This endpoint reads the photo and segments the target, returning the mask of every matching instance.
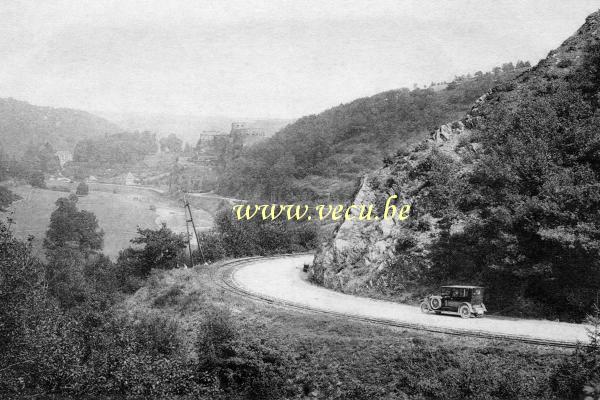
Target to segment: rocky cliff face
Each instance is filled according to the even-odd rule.
[[[377,215],[382,216],[387,199],[395,194],[399,198],[391,203],[399,208],[406,203],[411,205],[410,218],[401,222],[398,218],[380,219],[376,221],[345,221],[339,226],[330,242],[324,245],[317,254],[315,262],[310,272],[312,280],[327,287],[346,292],[358,293],[365,292],[391,294],[406,293],[410,281],[414,280],[422,267],[427,265],[428,247],[438,235],[437,223],[440,219],[429,213],[422,213],[419,206],[420,200],[427,196],[427,183],[415,178],[412,173],[435,152],[435,156],[446,157],[457,162],[470,158],[476,158],[477,152],[481,147],[478,143],[468,142],[471,132],[461,120],[440,127],[432,133],[431,138],[416,146],[409,154],[397,156],[393,163],[364,177],[359,191],[353,204],[362,205],[374,204]],[[402,258],[407,257],[419,265],[414,265],[415,271],[407,270],[395,270]],[[404,252],[404,246],[411,245],[410,252]],[[465,163],[464,169],[469,170],[469,164]]]
[[[478,100],[464,119],[446,124],[433,131],[429,139],[417,145],[406,154],[399,154],[384,167],[364,177],[353,204],[375,204],[379,214],[389,195],[398,195],[397,205],[412,204],[409,220],[345,221],[339,226],[330,241],[321,247],[310,272],[312,280],[327,287],[345,292],[401,297],[408,297],[431,268],[430,246],[444,235],[452,235],[460,232],[478,210],[463,211],[460,205],[453,204],[454,198],[465,197],[461,191],[469,190],[466,184],[481,157],[487,150],[485,144],[486,124],[492,123],[489,117],[501,105],[507,114],[519,107],[519,101],[535,92],[538,97],[545,86],[570,79],[576,70],[581,69],[585,54],[590,45],[597,44],[600,36],[600,11],[590,16],[576,34],[567,40],[537,65],[513,80],[489,91]]]

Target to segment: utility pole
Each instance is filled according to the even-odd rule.
[[[188,232],[188,245],[190,254],[190,258],[193,266],[192,254],[191,247],[191,239],[189,231],[189,223],[191,223],[194,234],[196,238],[198,248],[200,252],[203,264],[205,263],[205,259],[202,248],[200,244],[199,236],[198,236],[193,218],[193,216],[189,202],[185,194],[183,199],[184,203],[184,207],[186,215],[186,228]]]
[[[191,240],[189,226],[188,221],[186,216],[186,224],[188,248],[189,252],[190,260],[190,268],[192,268],[194,266],[193,257],[191,246]]]

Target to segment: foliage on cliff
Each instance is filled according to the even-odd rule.
[[[453,129],[446,127],[447,137],[418,146],[409,154],[394,158],[386,170],[380,172],[380,180],[393,182],[388,189],[401,192],[413,202],[412,223],[397,227],[392,239],[386,242],[388,259],[375,255],[369,262],[373,265],[385,261],[388,266],[384,271],[371,272],[369,279],[383,277],[400,291],[413,284],[413,288],[446,282],[480,283],[488,287],[490,310],[504,313],[578,320],[583,318],[597,298],[600,285],[600,49],[598,33],[600,13],[589,17],[585,25],[572,37],[529,72],[496,87]],[[317,278],[326,283],[326,270],[333,277],[333,269],[353,275],[350,263],[333,266],[334,246],[328,246],[317,268]],[[356,227],[355,237],[367,229]],[[365,188],[377,195],[382,189]],[[375,233],[370,240],[374,243],[379,239]],[[355,258],[360,262],[365,258],[358,254]]]

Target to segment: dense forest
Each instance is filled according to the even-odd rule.
[[[0,182],[10,178],[26,181],[33,186],[40,187],[45,187],[44,178],[46,174],[53,174],[59,172],[61,168],[59,159],[52,145],[47,142],[45,144],[37,145],[31,143],[25,147],[25,150],[21,157],[17,158],[14,153],[10,155],[0,147]]]
[[[73,160],[76,163],[86,163],[97,166],[101,165],[109,167],[115,164],[124,164],[131,163],[142,160],[146,155],[153,154],[158,150],[156,139],[156,135],[149,132],[123,132],[118,134],[106,135],[103,137],[83,140],[78,142],[74,149]]]
[[[349,200],[355,192],[358,182],[364,173],[381,166],[382,159],[427,136],[431,130],[444,122],[462,117],[470,108],[473,102],[492,87],[517,76],[530,66],[528,62],[519,61],[516,66],[509,62],[489,72],[458,77],[449,84],[432,84],[430,88],[413,90],[403,89],[390,91],[344,104],[318,114],[304,117],[284,128],[269,140],[244,149],[240,155],[228,161],[220,176],[217,188],[221,193],[239,198],[291,201],[298,199],[314,200],[327,198],[345,201]]]

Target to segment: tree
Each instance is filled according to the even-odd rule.
[[[123,132],[118,134],[108,135],[102,138],[87,139],[79,141],[76,145],[74,150],[73,159],[74,163],[86,163],[100,166],[110,164],[126,164],[142,160],[147,155],[156,153],[157,148],[155,135],[148,132]]]
[[[45,143],[38,151],[37,156],[39,160],[40,169],[45,172],[51,173],[60,170],[60,162],[58,157],[54,149],[49,143]]]
[[[89,193],[89,189],[88,185],[84,182],[83,181],[79,183],[76,189],[76,194],[81,196],[86,195]]]
[[[27,147],[23,156],[23,162],[26,168],[29,172],[36,171],[51,173],[58,171],[60,168],[60,163],[52,146],[48,142],[41,146],[31,143]]]
[[[160,145],[161,151],[173,152],[177,153],[182,151],[182,144],[183,144],[182,140],[178,138],[175,134],[171,134],[166,138],[160,138]]]
[[[1,148],[0,149],[0,181],[3,181],[9,177],[11,164],[11,160],[8,154]]]
[[[5,210],[6,212],[6,207],[10,206],[11,203],[15,201],[20,199],[22,198],[18,195],[14,194],[13,192],[6,188],[2,186],[0,186],[0,211],[4,212]]]
[[[120,252],[117,263],[127,269],[133,274],[140,276],[147,276],[152,269],[170,269],[175,267],[177,258],[182,254],[182,250],[186,248],[187,243],[182,234],[177,234],[173,232],[163,223],[160,229],[156,230],[138,228],[138,236],[130,241],[134,244],[143,245],[143,248],[128,248]]]
[[[29,177],[28,182],[31,186],[41,188],[46,188],[46,186],[44,174],[42,171],[37,170],[30,173]]]
[[[26,242],[22,242],[14,238],[9,228],[4,222],[0,221],[0,362],[0,366],[15,365],[28,362],[31,357],[23,357],[22,354],[35,346],[27,347],[28,336],[43,324],[39,322],[48,315],[45,309],[46,297],[44,291],[44,267],[31,253],[31,238]],[[0,387],[7,383],[3,382]],[[27,364],[22,364],[27,368]]]
[[[490,303],[499,309],[511,308],[531,315],[574,320],[580,320],[595,300],[600,281],[600,177],[600,143],[598,107],[593,96],[581,96],[598,82],[592,68],[585,68],[571,76],[569,81],[532,82],[530,87],[521,91],[514,103],[496,102],[485,111],[486,123],[479,135],[484,151],[470,174],[459,176],[460,170],[447,169],[448,175],[432,169],[435,174],[424,177],[432,206],[441,205],[438,217],[446,223],[462,213],[478,216],[467,220],[461,232],[451,233],[449,222],[442,227],[442,234],[433,247],[431,274],[442,280],[449,279],[477,280],[489,288]],[[539,304],[544,307],[527,307],[528,302]],[[463,185],[447,185],[449,181],[459,182]],[[451,187],[460,191],[444,192]]]
[[[502,65],[502,70],[505,74],[506,73],[510,72],[514,70],[514,66],[512,62],[510,62]]]
[[[49,227],[44,240],[44,246],[50,253],[53,251],[63,247],[73,247],[86,254],[102,249],[104,232],[100,229],[95,215],[89,211],[83,210],[79,211],[75,203],[67,198],[59,198],[56,202],[57,209],[51,214]]]
[[[48,264],[46,268],[46,280],[49,292],[57,299],[61,307],[67,309],[72,308],[85,302],[88,297],[89,289],[84,274],[85,265],[86,263],[85,254],[78,249],[73,247],[64,246],[55,248],[48,252]]]

